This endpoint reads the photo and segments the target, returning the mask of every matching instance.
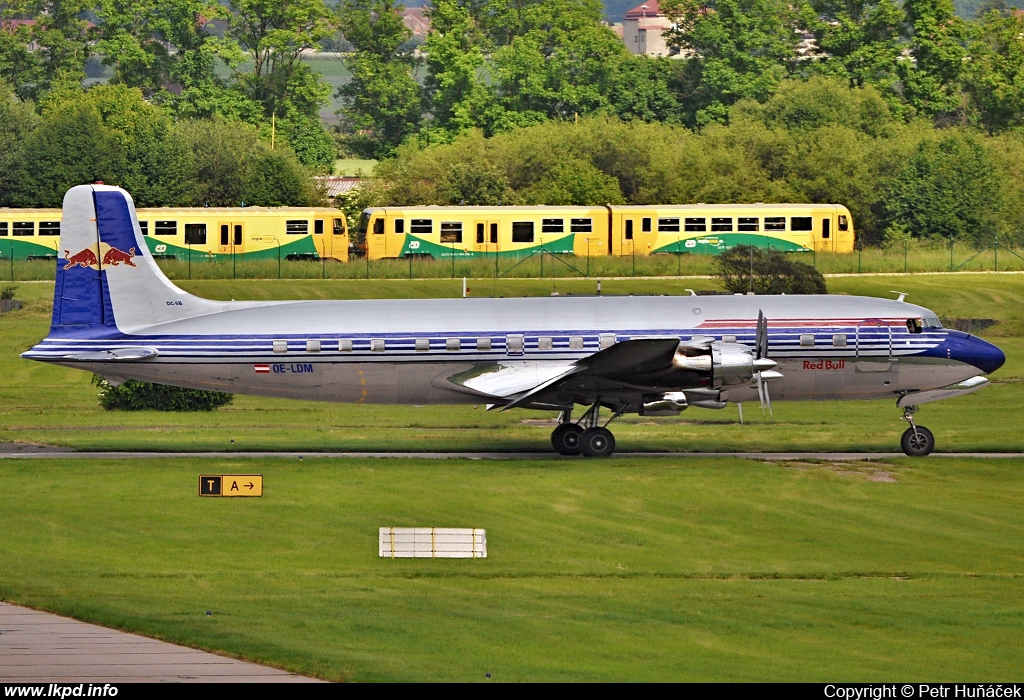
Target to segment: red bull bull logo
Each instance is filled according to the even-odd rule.
[[[88,268],[99,265],[96,254],[92,249],[87,248],[71,256],[69,251],[65,250],[65,254],[67,262],[63,269],[67,270],[77,266]]]
[[[127,252],[100,242],[100,248],[102,252],[102,267],[116,267],[122,264],[132,267],[137,267],[133,260],[136,255],[136,249],[133,247]],[[79,266],[92,269],[100,269],[101,265],[100,261],[95,250],[91,248],[86,248],[72,255],[69,250],[64,250],[67,262],[63,269],[67,270]]]
[[[122,263],[132,267],[136,267],[135,263],[131,261],[135,256],[135,249],[133,246],[127,253],[111,246],[103,256],[103,266],[117,266]]]

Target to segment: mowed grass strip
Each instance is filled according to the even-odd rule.
[[[596,462],[517,462],[339,459],[1,461],[0,466],[0,598],[335,680],[495,680],[899,680],[909,678],[992,681],[1016,677],[1024,661],[1024,519],[1020,460],[896,460],[885,462],[767,464],[733,459],[648,459]],[[487,560],[381,560],[376,549],[380,526],[458,526],[487,528],[489,556]],[[266,493],[262,499],[202,499],[196,494],[199,473],[263,473]]]

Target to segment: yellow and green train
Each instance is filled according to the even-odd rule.
[[[360,226],[369,259],[400,258],[409,256],[452,257],[522,256],[541,251],[582,256],[627,256],[666,253],[719,253],[737,245],[752,245],[788,251],[853,252],[855,237],[852,216],[845,206],[833,204],[698,204],[678,205],[570,207],[538,206],[527,207],[433,206],[369,208],[363,211]]]
[[[339,210],[328,208],[264,207],[212,208],[141,208],[137,210],[140,227],[147,237],[150,250],[154,257],[172,259],[229,259],[235,255],[248,260],[267,259],[309,259],[330,258],[342,261],[349,260],[349,236],[344,217]],[[60,231],[61,209],[0,209],[0,258],[35,259],[56,257]]]

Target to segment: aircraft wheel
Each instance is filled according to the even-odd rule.
[[[581,453],[588,457],[608,457],[613,453],[615,446],[615,439],[611,432],[605,428],[596,427],[585,430],[580,436],[579,443]]]
[[[920,426],[916,426],[916,432],[914,427],[908,428],[903,434],[901,440],[901,446],[904,452],[909,456],[926,456],[933,451],[935,444],[934,436],[930,430]]]
[[[585,430],[578,425],[573,423],[564,423],[556,427],[551,436],[552,445],[557,453],[563,455],[579,455],[581,451],[580,444],[580,436]]]

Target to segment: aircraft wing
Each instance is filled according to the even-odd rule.
[[[465,391],[505,401],[502,410],[525,405],[557,405],[565,402],[564,397],[556,397],[566,386],[571,384],[574,395],[598,393],[598,387],[608,387],[607,397],[614,400],[614,386],[624,383],[631,385],[627,391],[634,393],[642,388],[643,378],[672,370],[673,358],[680,346],[678,337],[658,337],[623,341],[578,361],[513,361],[485,365],[448,377],[447,383]],[[704,338],[690,342],[695,350],[704,347]],[[641,386],[633,385],[636,380],[641,380]]]

